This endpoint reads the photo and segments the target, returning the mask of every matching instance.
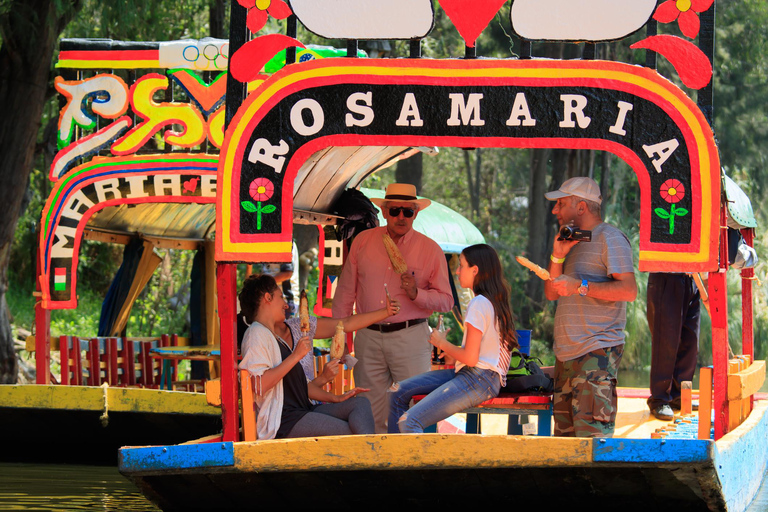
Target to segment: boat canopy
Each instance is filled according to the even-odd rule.
[[[478,229],[467,219],[455,211],[442,204],[432,200],[430,207],[419,212],[413,224],[414,229],[428,236],[438,243],[444,253],[455,254],[459,253],[466,247],[474,244],[485,243],[485,239]],[[368,198],[384,198],[384,191],[365,188],[360,189]],[[381,212],[379,212],[379,221],[381,225],[385,222]]]
[[[334,203],[345,189],[359,187],[360,183],[373,173],[411,156],[420,150],[404,146],[353,147],[329,147],[317,152],[301,166],[294,183],[294,207],[320,223],[335,223],[336,219],[330,214]],[[85,225],[86,238],[97,238],[92,231],[116,235],[138,235],[147,238],[193,241],[211,239],[215,226],[215,203],[211,197],[207,203],[191,202],[168,202],[159,197],[150,202],[117,204],[109,197],[109,206],[99,205],[98,197],[94,194],[95,209]],[[451,247],[450,252],[461,251],[451,244],[462,243],[463,237],[448,233],[450,228],[441,227],[439,238]],[[56,198],[60,203],[77,193],[77,189],[71,189],[61,197],[53,193],[49,201]],[[457,213],[449,210],[452,218],[472,226]],[[186,175],[188,171],[177,171],[180,176]],[[470,228],[462,227],[459,231],[463,232]],[[204,198],[196,197],[197,202]]]
[[[724,174],[725,190],[727,200],[728,214],[729,212],[728,223],[729,227],[736,229],[751,228],[757,227],[757,223],[755,219],[750,199],[746,194],[731,178]]]

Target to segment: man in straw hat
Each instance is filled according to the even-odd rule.
[[[394,183],[387,186],[384,199],[372,198],[372,202],[380,208],[386,221],[386,226],[365,230],[355,238],[343,268],[333,301],[333,317],[344,317],[352,313],[353,304],[358,314],[383,308],[387,293],[400,302],[401,310],[386,323],[372,325],[357,332],[355,340],[355,354],[359,361],[354,369],[355,385],[372,390],[367,395],[372,405],[377,433],[387,433],[386,423],[389,407],[386,391],[392,384],[430,370],[431,358],[430,331],[426,319],[435,311],[449,311],[453,304],[446,259],[437,243],[412,228],[419,211],[429,206],[430,200],[416,197],[416,188],[411,184]],[[383,236],[388,233],[399,249],[407,265],[407,272],[396,274],[384,245]]]
[[[611,437],[614,432],[617,400],[616,390],[618,366],[623,352],[626,317],[626,302],[634,301],[637,293],[630,243],[624,234],[601,219],[601,196],[599,186],[591,178],[577,177],[565,181],[558,190],[545,194],[546,199],[556,202],[552,211],[561,226],[572,225],[592,232],[591,242],[555,239],[549,269],[552,280],[545,283],[545,293],[548,300],[558,300],[554,330],[554,351],[556,356],[554,408],[555,435],[578,437]]]

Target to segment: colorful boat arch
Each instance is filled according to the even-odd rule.
[[[315,152],[329,146],[379,145],[598,149],[613,152],[630,165],[637,176],[641,196],[639,257],[640,271],[713,271],[717,269],[720,184],[719,160],[713,134],[701,111],[679,88],[650,69],[615,62],[593,61],[472,60],[447,61],[327,59],[292,65],[271,77],[246,99],[228,128],[218,171],[221,192],[217,200],[216,256],[218,261],[287,261],[290,257],[293,185],[298,169]]]
[[[125,204],[160,203],[187,203],[210,204],[215,203],[218,156],[207,154],[176,154],[138,155],[123,157],[97,158],[74,169],[56,183],[43,211],[40,238],[40,281],[43,309],[75,308],[77,304],[76,285],[78,256],[85,226],[93,214],[106,207]]]

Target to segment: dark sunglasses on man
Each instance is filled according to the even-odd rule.
[[[415,212],[415,208],[403,207],[389,207],[389,215],[394,218],[399,216],[400,212],[402,212],[405,218],[410,218],[414,216]]]

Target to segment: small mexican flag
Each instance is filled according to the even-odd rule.
[[[54,268],[54,291],[66,291],[66,279],[67,281],[66,272],[66,268]]]

